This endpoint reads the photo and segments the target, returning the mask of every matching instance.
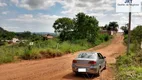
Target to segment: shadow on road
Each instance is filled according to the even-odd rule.
[[[85,79],[90,80],[97,78],[98,78],[98,76],[91,74],[80,74],[76,75],[76,74],[72,72],[73,73],[70,73],[64,76],[63,79],[76,80],[87,80]]]

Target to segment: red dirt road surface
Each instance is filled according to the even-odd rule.
[[[25,61],[14,63],[12,63],[0,65],[0,80],[113,80],[113,72],[112,68],[108,65],[106,70],[102,71],[100,77],[95,77],[89,78],[92,76],[85,75],[81,75],[77,76],[72,72],[71,63],[72,65],[72,60],[77,56],[78,52],[74,53],[76,54],[70,54],[60,57],[48,59],[39,60]],[[124,52],[125,52],[126,47],[123,44],[123,36],[121,34],[117,34],[116,36],[109,45],[100,49],[91,48],[91,49],[85,51],[93,51],[100,52],[105,56],[107,57],[107,62],[108,64],[113,63],[115,63],[115,58],[120,55]]]

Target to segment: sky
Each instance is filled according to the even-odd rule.
[[[119,23],[120,27],[128,23],[128,13],[120,13],[116,12],[116,0],[0,0],[0,26],[5,29],[9,31],[20,32],[26,31],[37,32],[54,32],[54,30],[52,27],[54,22],[59,18],[65,17],[74,18],[76,14],[80,12],[84,12],[86,14],[91,16],[95,16],[99,22],[99,26],[103,26],[111,21],[116,21]],[[136,26],[142,24],[142,13],[132,13],[132,29]]]

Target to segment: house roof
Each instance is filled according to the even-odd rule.
[[[54,38],[52,35],[48,34],[44,36],[45,38],[50,39]]]

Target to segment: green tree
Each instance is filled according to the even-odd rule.
[[[36,41],[43,40],[42,36],[38,34],[33,33],[31,36],[31,40],[34,41]]]
[[[132,38],[131,37],[132,41],[133,42],[138,42],[136,43],[141,44],[142,40],[142,25],[137,26],[134,30],[133,30],[131,34],[132,34],[131,36]]]
[[[75,26],[75,31],[74,29],[75,33],[75,37],[78,39],[86,39],[86,37],[88,41],[91,42],[95,43],[96,37],[97,39],[99,29],[98,24],[98,22],[96,18],[92,16],[89,16],[83,13],[78,13],[76,16],[76,18],[74,18]]]
[[[86,19],[87,19],[85,14],[83,13],[78,13],[76,16],[76,18],[74,18],[75,25],[74,32],[75,30],[75,34],[74,34],[76,38],[81,39],[83,39],[87,37],[86,32],[87,28],[86,30],[86,21],[87,23]],[[83,34],[83,35],[82,36],[82,34]]]
[[[16,36],[17,35],[13,32],[11,32],[7,31],[0,27],[0,39],[5,39],[3,40],[9,39],[9,40]]]
[[[110,22],[109,25],[106,26],[106,28],[108,31],[113,30],[114,31],[118,31],[118,28],[119,26],[117,22]]]
[[[121,27],[121,28],[124,32],[124,34],[128,34],[128,24],[126,24],[126,25]]]
[[[107,23],[104,27],[106,31],[108,27],[108,24]]]
[[[69,18],[60,18],[56,20],[53,26],[53,27],[55,30],[55,32],[60,34],[60,39],[63,40],[75,40],[82,39],[86,39],[90,42],[95,43],[95,42],[97,38],[99,29],[98,24],[98,22],[96,18],[92,16],[89,16],[83,13],[79,13],[75,16],[77,17],[72,20]]]
[[[60,38],[61,40],[65,40],[72,39],[72,35],[74,24],[72,20],[72,19],[64,17],[65,18],[61,18],[57,19],[53,25],[53,27],[55,30],[55,32],[60,34]]]
[[[7,32],[6,37],[6,39],[11,39],[15,37],[16,36],[14,32]]]
[[[26,32],[18,33],[16,34],[18,38],[23,39],[30,39],[32,34],[30,31],[24,31]]]

